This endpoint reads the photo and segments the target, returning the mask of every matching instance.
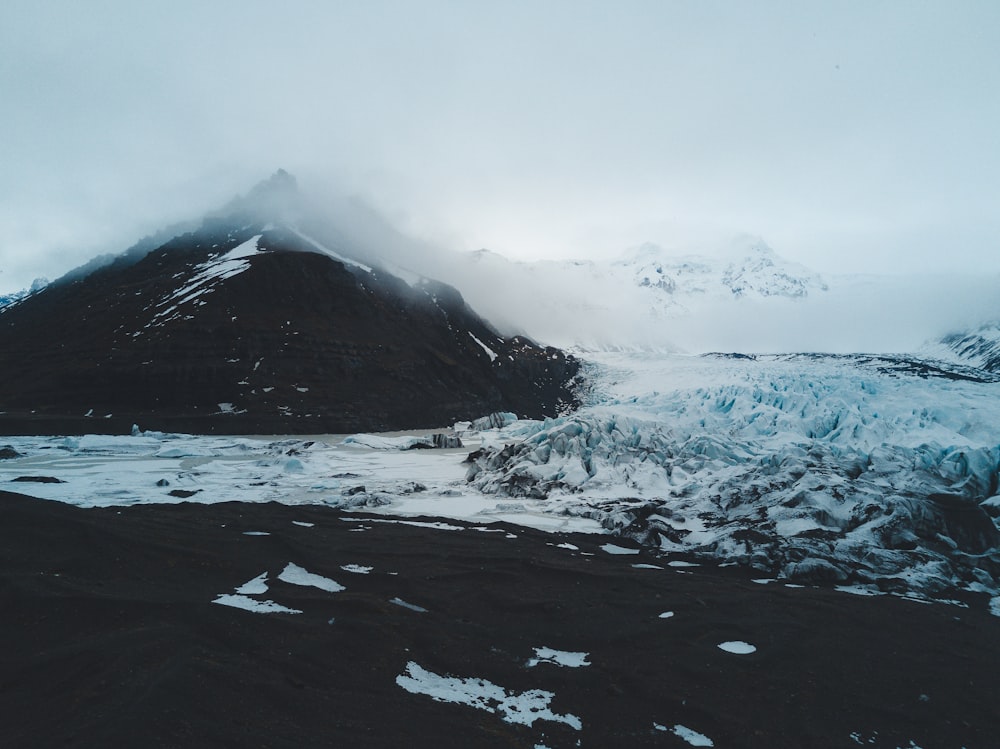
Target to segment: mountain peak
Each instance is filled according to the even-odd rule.
[[[298,187],[296,178],[280,167],[274,174],[255,185],[248,194],[247,199],[253,199],[261,197],[268,197],[298,195]]]
[[[209,217],[214,218],[228,217],[237,214],[245,214],[257,220],[280,222],[293,222],[302,212],[302,197],[295,177],[280,167],[274,174],[258,183],[244,196],[235,198],[219,211]]]

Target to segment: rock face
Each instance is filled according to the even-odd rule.
[[[564,411],[575,404],[571,387],[579,366],[576,359],[519,337],[503,338],[467,307],[457,290],[431,281],[411,286],[388,273],[357,263],[311,240],[290,225],[268,223],[239,210],[206,221],[198,230],[178,236],[145,253],[130,252],[86,275],[61,280],[0,312],[0,434],[127,432],[134,422],[144,429],[201,433],[308,433],[403,429],[447,424],[501,410],[535,418]]]

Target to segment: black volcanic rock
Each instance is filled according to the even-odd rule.
[[[208,218],[197,231],[178,236],[136,259],[108,264],[82,277],[69,276],[0,313],[0,434],[127,432],[135,422],[145,429],[202,433],[329,433],[439,426],[500,410],[528,417],[551,415],[576,405],[571,387],[579,362],[555,349],[543,348],[523,338],[502,338],[469,308],[454,288],[430,282],[414,287],[385,272],[357,264],[299,234],[294,228],[261,221],[261,196],[288,196],[290,177],[277,175],[270,185],[229,206],[236,212]]]

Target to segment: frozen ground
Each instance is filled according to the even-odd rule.
[[[484,423],[454,425],[463,448],[406,450],[431,431],[405,434],[272,438],[198,437],[137,431],[133,436],[0,438],[21,456],[0,462],[4,487],[88,507],[163,502],[275,501],[288,504],[322,504],[395,516],[457,518],[484,525],[501,520],[553,531],[612,532],[661,550],[750,565],[782,580],[839,582],[847,590],[945,596],[956,587],[997,596],[1000,576],[998,470],[1000,463],[1000,383],[976,380],[971,373],[890,357],[765,356],[761,357],[591,354],[589,404],[572,416],[531,422],[500,416]]]
[[[130,436],[34,437],[0,438],[0,446],[8,445],[23,456],[0,462],[1,482],[11,490],[82,506],[107,506],[186,501],[210,503],[227,501],[323,504],[405,516],[425,515],[485,522],[509,521],[546,530],[603,532],[600,524],[589,518],[562,515],[554,504],[510,501],[480,492],[465,481],[467,454],[479,447],[483,436],[494,440],[498,434],[463,433],[464,448],[407,450],[429,432],[309,437],[223,437],[139,432]]]
[[[998,465],[1000,461],[1000,386],[988,378],[900,357],[742,356],[678,357],[604,354],[596,365],[590,406],[571,416],[543,422],[517,422],[489,439],[468,477],[485,493],[573,504],[565,510],[600,520],[604,527],[666,551],[683,551],[751,565],[788,579],[861,583],[859,589],[935,594],[957,586],[996,594],[998,567]]]

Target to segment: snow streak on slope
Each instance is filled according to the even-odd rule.
[[[366,273],[372,273],[372,268],[362,263],[351,259],[319,242],[311,237],[292,227],[289,227],[292,232],[316,251],[326,255],[349,267],[356,268]]]
[[[195,267],[193,276],[183,285],[156,303],[157,311],[152,318],[148,327],[162,325],[179,315],[178,308],[184,305],[197,300],[202,296],[213,291],[214,287],[225,280],[241,273],[250,267],[250,258],[260,252],[258,245],[262,235],[258,234],[229,251]]]
[[[24,289],[10,293],[0,294],[0,313],[6,307],[16,304],[25,299],[29,296],[45,288],[50,282],[45,278],[36,278],[29,288]]]
[[[1000,574],[1000,533],[991,517],[1000,514],[1000,383],[922,377],[869,359],[818,357],[615,358],[605,355],[598,371],[599,394],[594,404],[572,416],[541,422],[520,422],[502,431],[476,458],[468,479],[484,492],[516,497],[573,499],[574,508],[612,530],[667,551],[687,551],[751,565],[788,578],[800,580],[859,581],[891,590],[937,592],[956,584],[995,591]]]

